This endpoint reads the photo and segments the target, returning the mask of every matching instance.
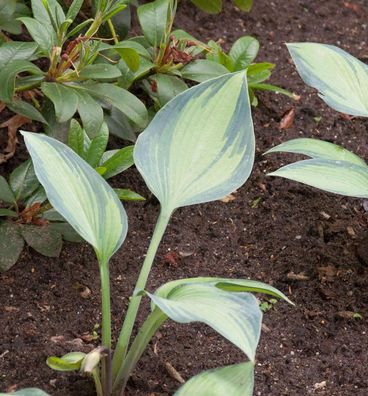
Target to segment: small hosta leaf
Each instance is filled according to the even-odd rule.
[[[245,72],[225,75],[198,85],[177,96],[159,111],[153,120],[137,140],[134,151],[135,163],[150,189],[159,200],[163,208],[169,212],[179,207],[221,199],[241,186],[247,179],[252,169],[254,158],[254,134]]]
[[[290,53],[296,65],[298,71],[305,83],[317,89],[320,93],[320,97],[332,108],[340,112],[352,115],[368,117],[368,66],[353,56],[337,47],[330,45],[314,43],[291,43],[287,45]]]
[[[300,138],[298,139],[293,139],[270,149],[265,154],[276,152],[283,152],[303,154],[315,159],[321,159],[345,161],[362,166],[367,166],[364,160],[359,157],[355,154],[342,147],[329,142],[316,139],[306,138]]]
[[[149,294],[154,304],[160,308],[165,314],[173,320],[180,323],[202,322],[210,326],[219,333],[239,348],[247,355],[250,360],[254,361],[255,353],[258,343],[260,334],[262,318],[262,313],[259,308],[256,298],[250,293],[237,292],[235,293],[222,290],[210,284],[200,283],[188,283],[175,287],[165,299],[155,294]]]
[[[0,272],[3,272],[11,268],[17,261],[23,249],[24,245],[24,241],[19,231],[19,227],[15,224],[5,223],[0,223]]]
[[[93,246],[100,261],[107,262],[121,245],[125,238],[127,231],[127,220],[125,211],[114,191],[103,178],[71,149],[62,143],[45,135],[23,132],[26,144],[34,163],[36,173],[41,183],[44,187],[49,200],[52,205],[83,238]]]
[[[368,171],[367,166],[362,166],[354,164],[350,162],[316,159],[310,159],[287,165],[269,174],[271,176],[277,176],[282,177],[296,181],[330,192],[342,195],[363,198],[368,198]]]
[[[190,396],[194,395],[203,396],[221,396],[225,395],[230,396],[253,396],[254,378],[254,366],[252,362],[238,364],[209,370],[201,373],[192,378],[188,381],[176,392],[174,396]]]

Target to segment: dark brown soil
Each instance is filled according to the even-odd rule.
[[[303,96],[297,104],[275,94],[262,94],[260,106],[253,111],[258,149],[252,178],[235,194],[236,199],[228,203],[219,202],[182,209],[175,213],[158,255],[149,283],[149,291],[169,280],[183,277],[207,275],[256,279],[272,284],[289,295],[296,307],[279,302],[264,315],[265,325],[257,355],[255,395],[293,395],[364,396],[368,394],[368,354],[367,317],[368,289],[367,244],[360,244],[367,235],[368,215],[363,208],[362,201],[328,194],[286,180],[267,178],[265,174],[293,157],[261,155],[270,147],[293,137],[319,137],[342,144],[367,159],[367,120],[355,119],[348,121],[326,107],[313,91],[305,86],[296,74],[283,42],[314,41],[338,45],[364,60],[368,56],[367,42],[368,4],[364,1],[320,0],[257,0],[251,14],[240,14],[228,0],[224,13],[216,17],[205,15],[183,1],[179,8],[177,24],[202,40],[223,38],[228,46],[244,33],[256,36],[262,45],[259,61],[270,61],[278,64],[272,81]],[[87,245],[66,244],[59,259],[46,259],[28,248],[14,268],[1,276],[0,301],[0,388],[39,386],[55,396],[93,396],[93,386],[89,380],[78,376],[55,373],[44,364],[46,357],[51,354],[59,355],[72,350],[90,350],[94,344],[86,341],[86,336],[100,320],[99,281],[97,264],[92,251]],[[204,369],[242,361],[244,356],[211,330],[203,325],[180,326],[168,321],[154,339],[138,366],[128,386],[128,395],[171,395],[179,385],[167,372],[164,363],[169,362],[187,379]],[[146,204],[127,204],[130,232],[124,245],[111,262],[112,300],[115,336],[121,323],[128,297],[131,293],[158,213],[158,207],[150,201]],[[115,185],[128,186],[145,195],[150,195],[133,169],[117,179]],[[295,123],[289,130],[278,130],[278,124],[283,113],[292,106],[296,107]],[[164,258],[168,252],[176,252],[179,258],[174,266]],[[0,172],[7,173],[18,160],[14,157]],[[84,298],[80,293],[85,285],[92,293]],[[304,280],[294,280],[292,275],[305,275]],[[140,316],[141,321],[148,309],[147,304]],[[352,318],[353,313],[359,313],[363,319]]]

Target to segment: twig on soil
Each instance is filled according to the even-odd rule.
[[[165,362],[165,365],[164,365],[169,375],[174,379],[180,383],[183,384],[185,383],[185,381],[181,375],[169,362]]]

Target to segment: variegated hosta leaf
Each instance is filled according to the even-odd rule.
[[[148,293],[153,303],[158,307],[169,317],[173,320],[180,323],[203,322],[211,327],[239,348],[247,355],[250,360],[254,361],[255,353],[258,343],[261,329],[262,313],[259,307],[256,299],[252,294],[241,292],[235,293],[222,290],[210,284],[200,283],[188,283],[175,287],[166,298],[153,294]]]
[[[367,166],[356,165],[350,162],[318,159],[312,159],[297,162],[283,167],[274,172],[270,173],[271,176],[278,176],[304,183],[311,186],[330,192],[347,196],[366,198],[368,197],[368,171]]]
[[[283,299],[289,303],[294,305],[284,294],[274,287],[258,281],[243,279],[230,279],[226,278],[204,277],[197,277],[195,278],[188,278],[171,281],[164,284],[156,290],[155,295],[166,298],[174,288],[188,283],[193,284],[198,284],[196,283],[211,285],[216,287],[222,290],[236,292],[247,292],[267,294],[277,298]]]
[[[315,88],[320,92],[320,96],[329,106],[338,111],[352,115],[368,117],[368,66],[351,55],[337,47],[329,45],[313,43],[292,43],[287,45],[298,71],[305,83]]]
[[[136,166],[144,178],[148,186],[168,213],[178,207],[220,199],[240,187],[247,179],[251,171],[254,159],[254,135],[248,93],[246,75],[244,71],[219,77],[200,84],[177,96],[159,111],[151,123],[139,137],[135,146],[134,157]]]
[[[22,389],[10,394],[8,393],[1,393],[0,391],[0,396],[7,396],[11,395],[16,396],[50,396],[47,393],[37,388],[24,388],[26,389]]]
[[[238,364],[205,371],[195,376],[188,381],[176,392],[174,396],[191,396],[195,395],[200,396],[253,396],[254,378],[254,366],[252,362]]]
[[[27,132],[22,132],[28,149],[32,158],[36,174],[40,182],[44,187],[49,200],[52,205],[73,227],[83,238],[93,246],[100,261],[106,262],[121,245],[125,238],[127,230],[127,219],[125,211],[114,191],[103,178],[71,149],[63,143],[44,135]]]
[[[315,159],[321,159],[345,161],[362,166],[367,166],[364,160],[355,154],[342,147],[329,142],[310,138],[300,138],[288,141],[272,148],[265,153],[266,154],[277,152],[283,152],[303,154]]]

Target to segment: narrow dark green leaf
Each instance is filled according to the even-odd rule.
[[[47,200],[47,197],[44,188],[40,185],[36,190],[26,201],[26,207],[29,207],[36,203],[42,204],[43,203]]]
[[[259,44],[258,40],[250,36],[245,36],[238,39],[234,44],[231,49],[229,53],[230,57],[234,60],[234,71],[239,71],[244,69],[253,62],[257,55],[259,50]]]
[[[275,65],[271,63],[265,62],[261,62],[263,63],[258,63],[252,64],[247,67],[247,76],[248,82],[249,84],[258,83],[262,82],[268,79],[271,75],[271,70],[274,69]]]
[[[27,160],[15,169],[11,174],[9,180],[10,186],[15,195],[16,201],[21,200],[27,198],[31,194],[37,189],[39,185],[31,160]]]
[[[140,61],[140,57],[138,53],[135,49],[129,48],[118,48],[120,49],[116,49],[116,50],[127,65],[131,71],[135,72],[139,69]]]
[[[155,74],[149,78],[150,84],[147,80],[146,88],[152,98],[158,100],[160,107],[162,107],[176,96],[181,93],[188,89],[188,86],[178,77],[165,74]],[[156,81],[156,91],[152,91],[152,81]]]
[[[7,102],[12,102],[13,97],[15,89],[15,79],[18,73],[27,72],[34,74],[42,75],[44,73],[37,66],[30,62],[25,60],[15,60],[0,69],[0,100]]]
[[[6,66],[10,62],[17,60],[27,60],[31,61],[37,58],[36,53],[37,47],[38,47],[37,43],[33,42],[26,42],[10,41],[12,42],[7,42],[1,45],[0,50],[0,66],[2,67]]]
[[[22,115],[32,120],[41,122],[42,123],[47,124],[47,122],[39,110],[37,110],[34,106],[27,102],[20,100],[17,99],[6,105],[8,108],[15,113]]]
[[[110,133],[122,139],[127,140],[131,142],[135,142],[137,133],[139,132],[139,128],[133,124],[129,122],[129,119],[122,112],[115,108],[111,108],[110,114],[105,114],[105,121],[108,125]]]
[[[145,198],[139,194],[131,190],[127,189],[120,189],[116,188],[114,190],[121,201],[145,201]]]
[[[106,169],[103,176],[106,179],[110,178],[124,171],[130,167],[134,164],[133,154],[134,146],[128,146],[121,149],[108,151],[103,154],[101,161],[100,166]]]
[[[225,66],[210,60],[200,59],[189,63],[180,70],[183,78],[194,81],[199,82],[203,82],[216,77],[229,73],[229,70]]]
[[[78,104],[78,97],[74,89],[65,85],[58,83],[54,83],[44,82],[41,86],[42,92],[53,102],[55,109],[56,120],[62,123],[67,121],[72,118],[77,110]]]
[[[235,5],[240,9],[243,11],[248,12],[252,9],[254,1],[255,0],[233,0]]]
[[[217,14],[221,12],[222,8],[222,0],[192,0],[192,1],[197,7],[206,12],[212,14]]]
[[[88,65],[82,69],[79,73],[80,77],[85,79],[104,80],[114,80],[121,76],[121,72],[117,66],[106,63],[99,63],[95,64]]]
[[[103,123],[99,133],[96,137],[92,139],[89,147],[86,154],[86,162],[90,164],[93,168],[97,167],[107,146],[109,135],[107,124]]]
[[[60,233],[52,229],[47,226],[38,226],[26,225],[21,227],[21,233],[28,245],[41,254],[48,257],[58,257],[60,253],[62,246],[62,238]]]
[[[103,111],[101,107],[91,95],[83,90],[76,90],[79,99],[78,104],[78,112],[80,116],[85,130],[87,134],[90,138],[97,136],[102,124],[103,120]]]
[[[168,0],[155,0],[155,1],[139,6],[137,10],[139,21],[145,37],[150,43],[152,45],[155,47],[159,46],[163,40],[165,36],[168,18],[169,5],[170,1]]]
[[[3,272],[11,268],[17,261],[23,249],[24,245],[24,241],[21,235],[20,236],[18,225],[9,223],[0,223],[0,272]]]
[[[111,84],[103,83],[95,84],[84,85],[83,88],[91,95],[103,101],[108,105],[113,106],[117,108],[140,127],[143,128],[147,125],[148,118],[146,109],[144,105],[136,96],[124,89]]]
[[[69,7],[66,15],[66,19],[71,19],[73,22],[74,20],[78,14],[83,4],[84,0],[74,0],[70,6]]]
[[[17,217],[17,213],[15,211],[8,209],[4,208],[0,208],[0,217]]]
[[[38,44],[40,49],[46,54],[48,54],[51,52],[52,48],[56,43],[56,40],[54,31],[47,28],[47,25],[41,22],[29,17],[22,17],[18,19],[26,26],[26,27],[33,40]]]
[[[58,233],[60,233],[65,241],[74,242],[75,242],[79,243],[85,241],[80,236],[73,228],[70,224],[66,223],[51,223],[48,225],[49,229],[56,231]]]
[[[269,84],[259,83],[251,83],[253,84],[249,84],[249,87],[256,90],[264,90],[277,93],[282,94],[291,98],[295,100],[297,97],[298,96],[293,93],[280,87]]]
[[[2,201],[8,203],[12,203],[16,202],[15,197],[7,181],[4,177],[0,175],[0,201]]]
[[[74,119],[72,119],[70,124],[70,128],[68,134],[68,140],[67,142],[69,147],[71,147],[77,154],[83,158],[84,148],[84,132],[82,128],[78,122]]]
[[[61,216],[59,212],[52,208],[44,212],[42,217],[47,220],[50,221],[58,221],[65,222],[65,219]]]

